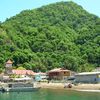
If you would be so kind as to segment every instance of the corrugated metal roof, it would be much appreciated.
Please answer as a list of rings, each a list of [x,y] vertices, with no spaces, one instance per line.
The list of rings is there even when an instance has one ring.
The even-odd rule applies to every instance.
[[[67,71],[71,71],[66,69],[60,68],[56,68],[49,71],[50,72],[56,72]]]
[[[91,75],[94,74],[92,75],[96,74],[100,74],[100,72],[81,72],[83,73],[79,73],[75,75]]]
[[[36,73],[34,74],[36,75],[46,75],[46,73],[40,72]]]

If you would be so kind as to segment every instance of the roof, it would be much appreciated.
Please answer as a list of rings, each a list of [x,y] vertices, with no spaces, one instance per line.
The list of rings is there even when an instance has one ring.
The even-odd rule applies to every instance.
[[[7,64],[11,64],[14,63],[10,60],[9,60],[5,63]]]
[[[25,78],[15,78],[13,79],[17,81],[28,80],[32,80],[32,79],[28,77],[23,77]]]
[[[35,73],[31,70],[12,70],[13,74],[22,75],[34,75]]]
[[[55,69],[48,71],[51,72],[58,72],[67,71],[71,71],[66,69],[60,68],[55,68]]]
[[[77,75],[91,75],[100,74],[100,72],[85,72],[76,74]]]
[[[40,72],[36,73],[34,74],[36,75],[46,75],[46,73]]]

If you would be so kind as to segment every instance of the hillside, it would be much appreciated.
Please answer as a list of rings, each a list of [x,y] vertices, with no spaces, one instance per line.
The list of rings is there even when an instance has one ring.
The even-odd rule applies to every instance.
[[[18,67],[19,66],[23,66],[28,69],[32,69],[36,71],[40,70],[45,71],[51,69],[55,67],[62,67],[76,71],[89,71],[96,67],[100,66],[100,18],[94,15],[90,14],[81,7],[73,2],[58,2],[60,3],[51,4],[37,9],[29,10],[22,11],[21,13],[11,18],[6,20],[5,22],[0,24],[0,52],[1,50],[0,56],[0,60],[1,70],[3,69],[4,64],[7,59],[12,59],[14,62],[14,66]]]

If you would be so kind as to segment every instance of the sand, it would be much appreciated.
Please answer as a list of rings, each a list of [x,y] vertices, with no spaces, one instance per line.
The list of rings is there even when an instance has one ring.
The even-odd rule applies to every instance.
[[[100,91],[100,84],[84,84],[72,85],[72,88],[64,88],[64,85],[66,84],[62,83],[39,83],[38,86],[42,87],[40,88],[45,88],[58,89],[65,89],[76,90],[80,91],[78,90],[82,90],[86,91],[84,90],[88,91],[92,90],[93,92],[95,90]]]

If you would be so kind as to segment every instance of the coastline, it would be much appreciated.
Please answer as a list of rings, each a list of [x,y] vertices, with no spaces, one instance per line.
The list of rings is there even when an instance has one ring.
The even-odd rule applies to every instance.
[[[66,84],[62,83],[53,83],[49,82],[51,83],[43,82],[38,82],[34,83],[35,88],[36,87],[40,87],[44,89],[58,89],[71,90],[79,91],[88,92],[100,92],[100,84],[78,84],[76,85],[72,84],[72,88],[67,88],[69,87],[64,88],[64,85]],[[0,88],[3,87],[4,87],[8,84],[6,83],[1,83],[0,81]]]
[[[95,92],[96,91],[100,92],[100,84],[84,84],[72,85],[72,88],[64,88],[64,83],[38,83],[38,87],[39,86],[42,88],[58,89],[63,89],[70,90],[83,91],[91,91]]]

